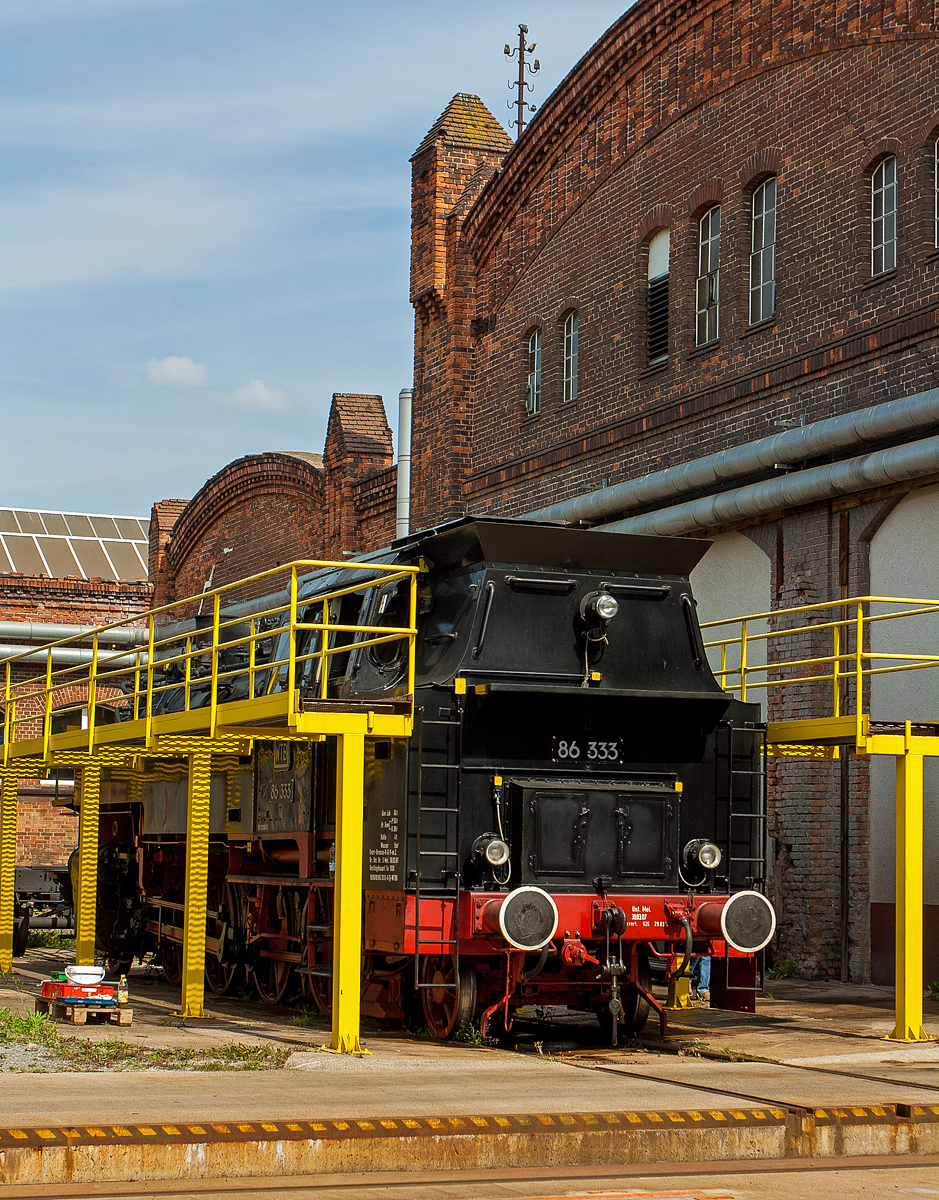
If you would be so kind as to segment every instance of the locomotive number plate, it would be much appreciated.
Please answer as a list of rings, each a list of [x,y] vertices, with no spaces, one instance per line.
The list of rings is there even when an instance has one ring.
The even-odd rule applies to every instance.
[[[622,757],[623,739],[609,741],[593,740],[578,737],[568,738],[554,736],[552,740],[552,761],[558,762],[591,761],[620,762]]]

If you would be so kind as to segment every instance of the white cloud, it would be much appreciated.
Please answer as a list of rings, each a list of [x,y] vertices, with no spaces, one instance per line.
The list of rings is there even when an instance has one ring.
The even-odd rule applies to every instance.
[[[287,415],[293,415],[295,411],[282,390],[267,386],[262,380],[255,378],[230,393],[214,392],[210,394],[213,401],[221,406],[245,412]]]
[[[205,363],[197,363],[187,356],[169,356],[162,359],[150,359],[144,366],[149,381],[153,384],[180,387],[197,387],[206,386],[210,382]]]

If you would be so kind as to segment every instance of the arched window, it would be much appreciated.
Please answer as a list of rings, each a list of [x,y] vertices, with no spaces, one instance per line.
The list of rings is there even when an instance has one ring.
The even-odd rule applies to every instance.
[[[647,293],[647,360],[650,365],[666,360],[669,352],[669,273],[670,231],[666,229],[655,234],[648,246]]]
[[[542,337],[540,329],[534,329],[530,335],[528,346],[528,370],[526,396],[526,410],[529,415],[535,415],[541,410],[542,355]]]
[[[933,163],[934,171],[933,175],[934,191],[934,245],[939,249],[939,136],[937,136],[934,146]]]
[[[567,316],[564,323],[564,359],[563,402],[573,401],[576,397],[578,392],[578,353],[579,323],[577,311],[572,311]]]
[[[750,288],[750,324],[756,324],[772,316],[775,310],[776,257],[775,249],[776,237],[776,178],[772,177],[767,179],[755,189],[752,198],[751,223]]]
[[[702,216],[699,222],[698,255],[698,270],[696,292],[696,345],[701,346],[717,340],[720,335],[719,315],[720,293],[720,236],[721,214],[720,205],[715,205]]]
[[[880,163],[871,176],[872,195],[871,216],[871,274],[875,276],[894,269],[897,262],[897,158],[891,155]]]

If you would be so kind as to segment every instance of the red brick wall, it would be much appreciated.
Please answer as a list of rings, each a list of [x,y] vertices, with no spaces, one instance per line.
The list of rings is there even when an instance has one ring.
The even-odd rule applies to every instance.
[[[26,783],[19,789],[16,855],[16,865],[64,865],[78,841],[78,816],[66,808],[53,804],[48,794],[49,789],[32,788]]]
[[[427,525],[460,511],[516,514],[776,432],[780,420],[808,422],[937,387],[939,253],[933,244],[931,157],[939,130],[939,30],[931,0],[888,0],[861,9],[829,0],[763,4],[753,0],[639,0],[597,43],[541,108],[522,137],[464,205],[446,190],[453,148],[444,137],[429,138],[414,157],[412,295],[415,308],[415,435],[413,525]],[[779,953],[807,975],[839,974],[842,950],[841,816],[844,802],[847,828],[847,938],[850,978],[870,978],[868,766],[851,757],[843,802],[840,763],[779,762],[771,770],[770,822],[775,868],[771,885],[780,913]],[[746,527],[775,563],[774,594],[778,607],[868,592],[867,544],[888,496],[873,494],[771,515]],[[778,177],[777,304],[773,319],[751,329],[747,322],[751,190],[768,173]],[[694,301],[698,217],[717,201],[722,209],[720,342],[696,348]],[[886,276],[870,279],[870,169],[885,153],[896,154],[899,168],[898,267]],[[671,233],[668,362],[647,366],[645,297],[648,240],[665,226]],[[563,317],[573,307],[579,312],[579,397],[566,405],[562,396]],[[528,334],[537,325],[543,336],[542,412],[529,418],[524,409]],[[793,686],[774,715],[820,715],[829,698]],[[432,255],[427,231],[432,212],[438,232]]]

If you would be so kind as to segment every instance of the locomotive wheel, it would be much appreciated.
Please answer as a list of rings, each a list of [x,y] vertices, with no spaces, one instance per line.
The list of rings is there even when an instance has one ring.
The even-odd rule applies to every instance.
[[[421,988],[422,1007],[428,1028],[442,1041],[469,1025],[475,1012],[477,991],[476,973],[474,968],[462,966],[459,971],[459,983],[455,978],[455,965],[452,956],[427,956],[423,961],[421,971],[421,983],[434,985]]]
[[[633,1036],[638,1034],[644,1026],[651,1010],[649,1002],[634,988],[627,984],[622,989],[623,1016],[619,1024],[619,1036]],[[648,954],[644,949],[639,951],[638,960],[639,983],[646,991],[650,991],[651,983]],[[612,1034],[612,1018],[608,1009],[604,1008],[597,1012],[598,1021],[605,1037],[611,1040]]]
[[[295,950],[299,947],[300,897],[297,889],[284,888],[265,896],[266,904],[262,907],[263,919],[262,932],[270,935],[261,939],[260,946],[270,955]],[[277,1005],[282,1001],[292,981],[294,963],[273,957],[259,957],[253,969],[255,986],[260,998],[269,1005]]]
[[[180,985],[182,976],[182,944],[166,940],[161,942],[159,952],[160,962],[166,982],[173,986]]]
[[[220,962],[216,954],[207,950],[205,957],[205,970],[206,982],[213,994],[224,995],[230,990],[238,969],[237,964],[229,965]],[[216,912],[221,912],[223,908],[230,914],[235,910],[225,880],[215,872],[210,877],[207,901],[207,908]],[[221,934],[223,922],[217,918],[209,918],[207,922],[207,934],[217,938]]]

